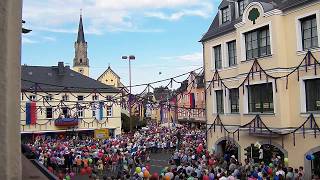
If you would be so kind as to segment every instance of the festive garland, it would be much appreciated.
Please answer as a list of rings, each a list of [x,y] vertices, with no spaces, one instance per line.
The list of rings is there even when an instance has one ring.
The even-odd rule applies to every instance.
[[[211,126],[206,131],[207,134],[209,130],[212,136],[211,128],[215,133],[216,131],[216,126],[220,126],[220,133],[224,132],[225,139],[230,139],[230,134],[232,134],[234,141],[236,132],[237,134],[237,138],[238,142],[240,140],[240,136],[239,134],[241,130],[249,130],[249,134],[254,134],[258,133],[262,134],[266,131],[267,131],[270,142],[273,136],[280,136],[282,139],[282,147],[284,147],[283,137],[291,134],[293,135],[293,139],[294,147],[296,143],[295,138],[295,134],[298,130],[302,130],[303,136],[305,139],[305,132],[306,128],[313,131],[315,139],[317,136],[317,131],[319,131],[320,133],[320,129],[319,126],[316,121],[313,114],[311,113],[305,121],[298,127],[294,129],[290,132],[283,133],[276,131],[275,131],[268,127],[264,123],[259,115],[256,115],[251,121],[246,124],[242,125],[227,125],[230,126],[237,126],[236,130],[232,131],[234,132],[229,131],[227,127],[223,124],[219,114],[216,117],[213,123],[211,124],[206,124]],[[309,123],[310,127],[306,127]]]
[[[319,61],[318,61],[311,52],[312,51],[308,51],[298,66],[294,67],[294,69],[290,72],[284,75],[280,76],[273,76],[267,73],[265,69],[264,70],[256,58],[254,61],[249,71],[246,73],[245,78],[236,88],[238,88],[242,87],[243,89],[243,94],[246,82],[249,86],[250,84],[250,75],[252,80],[254,80],[254,77],[257,72],[261,81],[262,77],[262,73],[264,74],[266,78],[266,82],[269,82],[269,78],[274,79],[276,93],[277,91],[277,80],[279,79],[286,78],[286,89],[288,89],[288,80],[289,76],[293,74],[294,72],[298,72],[297,73],[298,82],[300,79],[300,72],[299,74],[300,69],[304,67],[305,68],[305,72],[308,72],[308,68],[309,66],[313,66],[314,70],[314,74],[317,75],[317,65],[320,65]],[[232,89],[227,86],[224,81],[221,77],[218,71],[219,70],[216,70],[212,78],[209,82],[208,87],[206,87],[206,91],[210,90],[209,94],[211,95],[211,88],[214,88],[216,82],[218,83],[218,87],[224,88],[229,90]],[[315,63],[311,63],[311,59],[313,59]]]
[[[23,96],[26,96],[29,101],[33,101],[27,96],[27,92],[32,93],[41,97],[34,102],[42,101],[43,106],[37,106],[37,110],[42,114],[43,107],[49,107],[45,105],[47,104],[53,109],[53,113],[57,113],[58,110],[61,114],[61,107],[68,107],[68,109],[76,114],[79,108],[84,109],[91,109],[95,102],[89,101],[90,102],[68,101],[62,101],[58,99],[51,97],[51,100],[56,100],[60,102],[56,105],[52,105],[48,100],[45,95],[37,94],[40,93],[44,93],[48,95],[52,95],[54,96],[59,95],[63,93],[65,94],[70,94],[75,97],[78,97],[72,93],[70,89],[74,88],[76,87],[71,87],[57,86],[62,88],[61,92],[53,94],[45,91],[39,84],[49,85],[45,83],[34,82],[34,85],[26,89],[22,89]],[[151,84],[162,81],[157,81],[152,83],[148,83],[145,89],[141,93],[134,95],[129,93],[126,87],[121,88],[119,92],[112,96],[104,96],[99,90],[101,89],[93,89],[88,95],[84,97],[84,99],[92,95],[92,94],[96,95],[97,93],[101,96],[107,99],[102,102],[113,103],[107,106],[113,106],[114,103],[123,107],[123,105],[127,106],[125,97],[129,96],[129,101],[133,101],[131,106],[132,107],[138,104],[137,108],[141,109],[142,105],[142,102],[147,99],[144,97],[140,96],[147,91],[150,92],[150,88],[155,89]],[[171,104],[163,106],[162,104],[155,101],[150,102],[150,98],[147,98],[148,103],[152,103],[153,107],[158,109],[161,108],[170,111],[171,108],[184,108],[186,107],[179,107]],[[173,82],[179,82],[174,79],[178,77],[182,76],[180,75],[173,78],[172,77],[165,87],[172,86]],[[41,130],[41,126],[50,123],[54,120],[49,120],[46,122],[41,124],[37,122],[34,126],[39,125]],[[80,121],[89,127],[90,123],[93,126],[94,119],[90,122],[83,120]],[[194,78],[188,85],[187,87],[191,86],[191,84],[193,89],[195,80]],[[106,125],[107,121],[101,122],[95,121],[101,125]],[[21,124],[23,129],[25,129],[25,126],[31,126],[29,125],[25,125]],[[200,110],[206,110],[203,108],[193,108]],[[74,104],[64,104],[69,102],[74,102]],[[192,75],[193,71],[189,74],[188,79]],[[182,92],[176,92],[175,96]],[[25,111],[21,106],[22,112],[26,112]],[[121,93],[121,97],[117,96]],[[189,111],[192,111],[188,107]],[[182,97],[181,96],[178,100]]]

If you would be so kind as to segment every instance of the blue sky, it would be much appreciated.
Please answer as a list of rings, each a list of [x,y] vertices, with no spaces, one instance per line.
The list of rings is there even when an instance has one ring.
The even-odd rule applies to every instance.
[[[106,0],[23,0],[23,19],[27,22],[24,26],[33,30],[30,34],[23,35],[22,44],[22,64],[51,66],[56,65],[59,60],[72,65],[74,54],[74,47],[79,19],[80,9],[82,9],[85,37],[88,44],[88,55],[90,63],[90,77],[95,78],[99,77],[110,63],[112,68],[121,78],[124,84],[128,85],[128,62],[121,60],[121,55],[135,55],[136,59],[132,64],[132,84],[144,83],[166,78],[192,70],[202,66],[202,45],[198,41],[207,30],[216,13],[220,0]]]

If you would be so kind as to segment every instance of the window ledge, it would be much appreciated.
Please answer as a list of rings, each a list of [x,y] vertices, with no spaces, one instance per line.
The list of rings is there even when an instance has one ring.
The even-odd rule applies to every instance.
[[[223,116],[227,114],[223,113],[212,113],[212,116],[223,115]]]
[[[228,70],[237,69],[238,68],[238,64],[236,65],[235,65],[223,68],[222,70]]]
[[[252,59],[243,60],[240,62],[241,64],[251,62],[255,60],[255,59],[260,60],[268,59],[272,58],[273,54],[271,54],[269,55],[263,56]]]
[[[244,116],[249,115],[262,115],[265,116],[263,115],[270,116],[275,116],[275,113],[245,113],[242,115],[246,115]]]
[[[302,117],[309,117],[311,113],[315,116],[313,117],[320,117],[320,112],[301,112],[300,115]]]
[[[307,50],[298,50],[297,53],[297,55],[304,55],[309,51]],[[318,48],[314,48],[310,49],[310,52],[315,53],[315,52],[319,52],[320,51],[320,47],[316,47]]]
[[[212,69],[212,72],[218,71],[218,72],[226,70],[230,70],[237,69],[238,68],[238,64],[233,66],[228,67],[224,67],[219,69]]]
[[[239,113],[226,113],[223,115],[228,116],[239,116],[241,114]]]

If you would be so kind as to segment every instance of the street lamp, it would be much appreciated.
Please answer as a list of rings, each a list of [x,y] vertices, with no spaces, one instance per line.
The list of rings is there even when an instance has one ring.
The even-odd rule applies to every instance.
[[[133,55],[129,55],[131,56],[122,56],[123,61],[124,60],[128,60],[129,62],[129,117],[130,121],[129,119],[130,123],[129,121],[130,125],[130,132],[132,132],[132,125],[131,112],[132,108],[131,110],[131,60],[135,60],[135,56]]]

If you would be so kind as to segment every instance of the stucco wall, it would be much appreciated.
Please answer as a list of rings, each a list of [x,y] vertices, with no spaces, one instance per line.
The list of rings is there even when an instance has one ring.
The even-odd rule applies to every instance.
[[[221,77],[229,88],[238,87],[244,80],[246,75],[253,64],[253,60],[249,61],[245,61],[245,50],[244,37],[243,33],[268,25],[270,30],[271,52],[270,56],[258,59],[259,64],[269,74],[276,77],[287,74],[292,71],[292,67],[298,66],[305,56],[307,52],[298,48],[301,41],[299,34],[299,19],[312,14],[316,14],[318,25],[318,37],[320,37],[320,2],[316,3],[284,12],[277,10],[268,13],[264,13],[261,5],[255,2],[250,4],[246,9],[244,13],[244,20],[235,25],[236,31],[227,34],[204,42],[204,57],[205,77],[207,81],[211,80],[215,71],[212,66],[213,62],[213,47],[222,43],[222,51],[227,51],[226,47],[226,42],[233,40],[237,40],[237,65],[231,68],[226,66],[218,70]],[[315,74],[313,66],[308,67],[308,73],[302,67],[299,72],[299,82],[298,79],[298,73],[296,72],[289,76],[287,82],[286,78],[279,79],[275,82],[273,78],[268,78],[268,82],[271,82],[273,86],[274,113],[264,114],[260,114],[262,120],[268,127],[277,129],[282,128],[299,127],[306,120],[309,115],[305,110],[305,91],[304,80],[311,78],[320,78],[319,74],[320,70],[319,65],[317,65],[317,74]],[[313,134],[306,135],[305,140],[301,134],[296,135],[296,146],[293,145],[293,135],[284,136],[284,149],[288,152],[289,166],[297,167],[305,164],[305,154],[312,149],[320,146],[319,134],[315,139]],[[226,125],[242,125],[251,121],[257,113],[248,113],[247,92],[247,87],[248,83],[246,80],[244,94],[242,85],[239,89],[239,114],[232,114],[228,113],[220,114],[222,122]],[[216,82],[213,89],[206,91],[207,117],[207,123],[212,124],[217,114],[215,112],[215,90],[226,90]],[[244,153],[243,149],[258,141],[269,141],[269,138],[251,136],[246,132],[241,132],[239,144],[241,148],[241,160],[244,161]],[[208,132],[208,145],[209,149],[215,144],[218,139],[225,135],[219,131],[213,132]],[[260,11],[260,16],[254,25],[247,17],[251,8],[256,8]],[[249,84],[254,84],[267,83],[267,78],[262,74],[261,80],[258,72],[251,78]],[[320,60],[320,48],[314,48],[311,51],[318,60]],[[279,145],[283,144],[281,138],[272,138],[271,142]],[[317,123],[320,124],[320,117],[316,113],[315,118]],[[225,107],[228,98],[224,97]],[[226,57],[222,55],[223,61],[227,61]],[[310,63],[315,63],[312,59]]]
[[[38,93],[37,96],[38,101],[36,103],[38,107],[37,116],[37,123],[45,125],[25,125],[26,113],[24,112],[25,108],[25,103],[29,100],[26,96],[34,95],[34,93],[30,93],[22,94],[23,98],[21,102],[21,130],[23,132],[53,131],[58,130],[65,130],[65,128],[59,128],[54,125],[54,120],[57,119],[62,111],[60,108],[53,107],[53,118],[51,119],[46,118],[46,107],[56,106],[61,102],[58,100],[62,100],[62,96],[66,94],[62,93],[58,95],[54,95],[58,92],[47,92],[48,94],[44,93]],[[116,135],[121,133],[121,106],[115,103],[107,102],[106,101],[105,105],[112,106],[112,116],[107,117],[106,108],[104,108],[103,113],[103,119],[98,121],[93,116],[93,110],[89,107],[89,103],[94,102],[91,97],[95,94],[83,93],[67,93],[70,102],[64,102],[64,105],[70,108],[74,108],[77,101],[77,96],[80,95],[86,97],[82,102],[85,104],[87,109],[84,109],[84,115],[77,128],[75,128],[79,130],[84,129],[95,129],[104,128],[115,129],[115,133]],[[110,93],[102,93],[103,96],[98,95],[98,101],[96,103],[100,100],[105,100],[104,96],[110,96],[112,97],[116,94]],[[52,94],[53,101],[43,101],[43,97],[49,94]],[[71,116],[77,111],[74,109],[71,110]],[[38,108],[41,107],[41,109]]]

